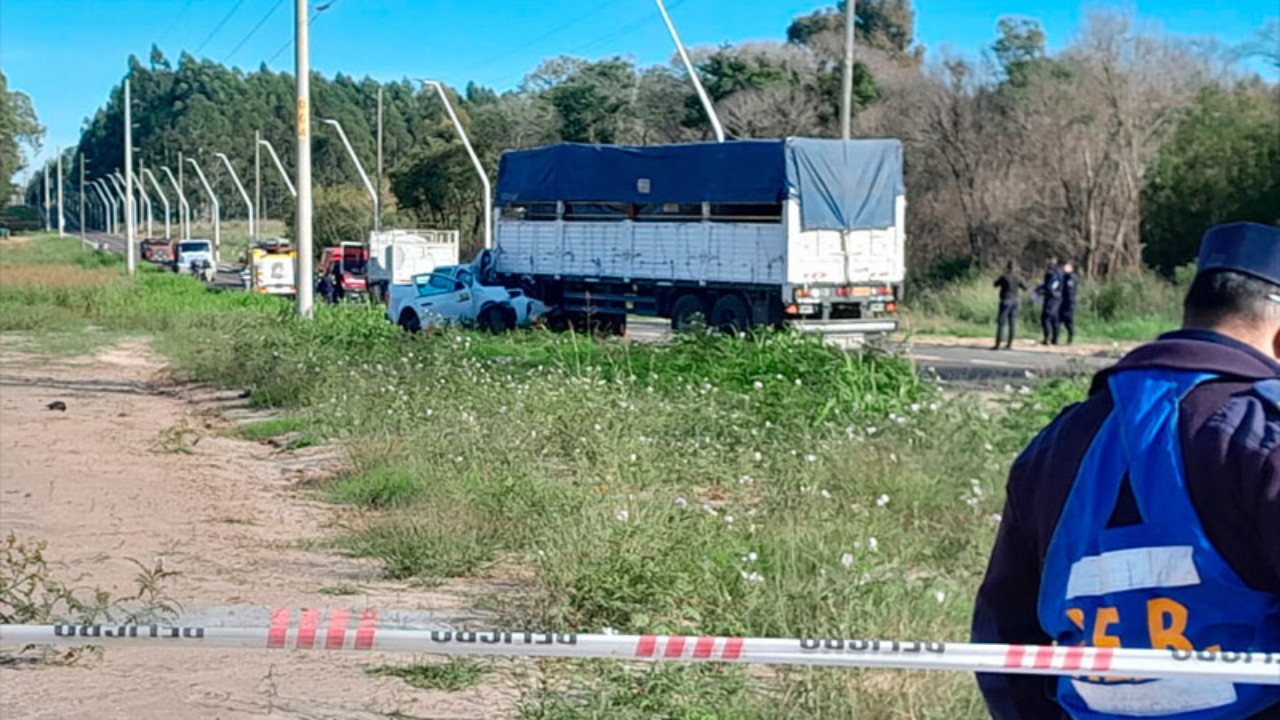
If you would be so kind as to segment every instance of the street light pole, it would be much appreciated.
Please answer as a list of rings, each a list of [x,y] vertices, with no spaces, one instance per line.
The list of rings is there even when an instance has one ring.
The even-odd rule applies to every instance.
[[[240,181],[234,169],[227,156],[223,153],[215,153],[215,157],[221,159],[229,172],[231,178],[246,204],[248,213],[249,231],[249,235],[250,239],[258,237],[255,231],[255,209],[252,201]]]
[[[133,157],[130,83],[128,77],[124,81],[124,137],[125,191],[127,200],[126,205],[126,262],[128,274],[132,276],[136,273],[137,252],[136,247],[136,233],[132,202],[133,164]]]
[[[261,221],[263,216],[261,200],[261,173],[260,169],[261,163],[260,131],[255,131],[254,158],[254,206],[257,210],[259,230],[259,235],[261,234],[260,229]],[[255,240],[260,240],[260,237],[255,236]]]
[[[85,161],[83,153],[80,153],[80,181],[79,204],[79,220],[81,240],[83,245],[87,244],[86,227],[86,198],[85,193],[86,189],[85,182]]]
[[[297,201],[295,233],[298,247],[296,291],[296,311],[299,316],[311,317],[313,310],[312,265],[312,203],[311,168],[310,118],[308,8],[308,0],[295,0],[296,100],[296,159]]]
[[[180,183],[175,178],[171,170],[166,166],[162,166],[161,169],[166,175],[178,196],[180,209],[182,213],[179,222],[183,239],[187,240],[191,240],[190,223],[190,207],[182,191]]]
[[[56,167],[57,181],[57,195],[58,217],[57,221],[59,237],[65,237],[64,182],[62,167],[62,155],[61,148],[57,148],[57,163]]]
[[[139,172],[133,175],[134,186],[138,191],[140,200],[142,205],[142,211],[145,215],[146,219],[147,231],[146,236],[149,240],[153,235],[153,207],[145,187],[140,178],[143,170],[139,168]]]
[[[854,52],[856,17],[856,0],[846,0],[845,25],[845,45],[843,75],[842,79],[841,118],[842,139],[847,140],[851,139],[851,115],[854,60]]]
[[[460,137],[465,148],[480,179],[484,195],[484,205],[483,209],[484,223],[484,247],[489,250],[492,246],[492,202],[490,181],[469,141],[468,137],[453,108],[441,83],[433,80],[425,80],[425,84],[434,87],[443,103],[447,113]]]
[[[701,103],[711,122],[717,142],[725,142],[725,137],[723,129],[712,103],[701,82],[662,0],[655,0],[658,7],[694,86]]]
[[[51,231],[51,212],[49,182],[49,165],[46,160],[43,170],[44,177],[43,190],[43,203],[44,207],[43,218],[43,226],[46,233]]]
[[[118,178],[120,177],[118,171],[114,171],[106,177],[120,201],[119,211],[117,217],[117,235],[119,230],[119,220],[124,219],[125,209],[125,195],[123,187]]]
[[[220,206],[217,198],[213,190],[195,159],[188,157],[186,159],[196,171],[199,179],[206,191],[211,201],[213,214],[215,259],[215,264],[220,258]]]
[[[259,139],[258,143],[261,147],[265,147],[278,170],[289,191],[293,197],[297,198],[298,192],[270,142],[264,139]]]
[[[377,136],[376,181],[376,196],[380,199],[375,211],[375,228],[380,228],[381,222],[381,205],[380,201],[383,184],[383,88],[381,82],[379,82],[377,98]]]
[[[100,186],[99,181],[95,181],[88,184],[98,193],[104,207],[103,215],[104,229],[106,233],[110,234],[113,226],[115,209],[114,204]],[[100,251],[105,245],[105,238],[99,247]]]
[[[374,232],[380,230],[380,201],[378,194],[363,168],[340,123],[334,119],[324,119],[323,122],[334,127],[348,153],[373,201],[374,219]]]
[[[171,211],[170,204],[154,174],[150,169],[143,167],[140,172],[149,180],[162,201],[164,206],[165,239],[170,241],[171,237],[170,215]]]

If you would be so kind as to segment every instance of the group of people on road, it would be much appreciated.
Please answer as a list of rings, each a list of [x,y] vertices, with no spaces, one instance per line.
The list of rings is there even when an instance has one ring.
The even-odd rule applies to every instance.
[[[1060,264],[1058,257],[1051,257],[1042,282],[1034,291],[1041,301],[1041,328],[1043,333],[1042,344],[1058,345],[1061,332],[1065,330],[1067,345],[1074,341],[1075,315],[1079,286],[1079,278],[1071,261]],[[993,284],[999,291],[999,310],[997,316],[997,331],[994,349],[1011,349],[1016,331],[1016,325],[1021,292],[1027,289],[1026,283],[1020,278],[1013,260],[1006,264],[1004,272]]]

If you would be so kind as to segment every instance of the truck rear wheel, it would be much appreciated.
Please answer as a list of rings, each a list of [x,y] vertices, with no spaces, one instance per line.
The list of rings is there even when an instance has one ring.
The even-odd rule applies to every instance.
[[[676,332],[684,332],[705,327],[707,320],[706,309],[701,299],[697,295],[688,294],[678,298],[671,308],[671,321],[672,329]]]
[[[724,295],[715,302],[711,315],[711,326],[723,332],[735,334],[747,330],[751,325],[750,310],[742,298],[736,295]]]

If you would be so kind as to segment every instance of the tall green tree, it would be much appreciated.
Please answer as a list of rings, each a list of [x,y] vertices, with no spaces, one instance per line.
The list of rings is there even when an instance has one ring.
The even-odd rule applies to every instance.
[[[0,201],[6,201],[13,190],[12,179],[26,164],[24,149],[34,154],[39,151],[45,129],[39,122],[29,96],[19,91],[9,89],[7,79],[0,69]]]

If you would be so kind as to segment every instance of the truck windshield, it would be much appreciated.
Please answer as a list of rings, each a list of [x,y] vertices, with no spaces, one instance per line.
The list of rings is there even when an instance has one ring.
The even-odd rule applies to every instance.
[[[211,248],[207,242],[182,242],[179,246],[180,252],[206,252]]]
[[[366,265],[365,259],[361,258],[350,258],[342,260],[342,268],[345,273],[356,275],[361,275],[365,273]]]

